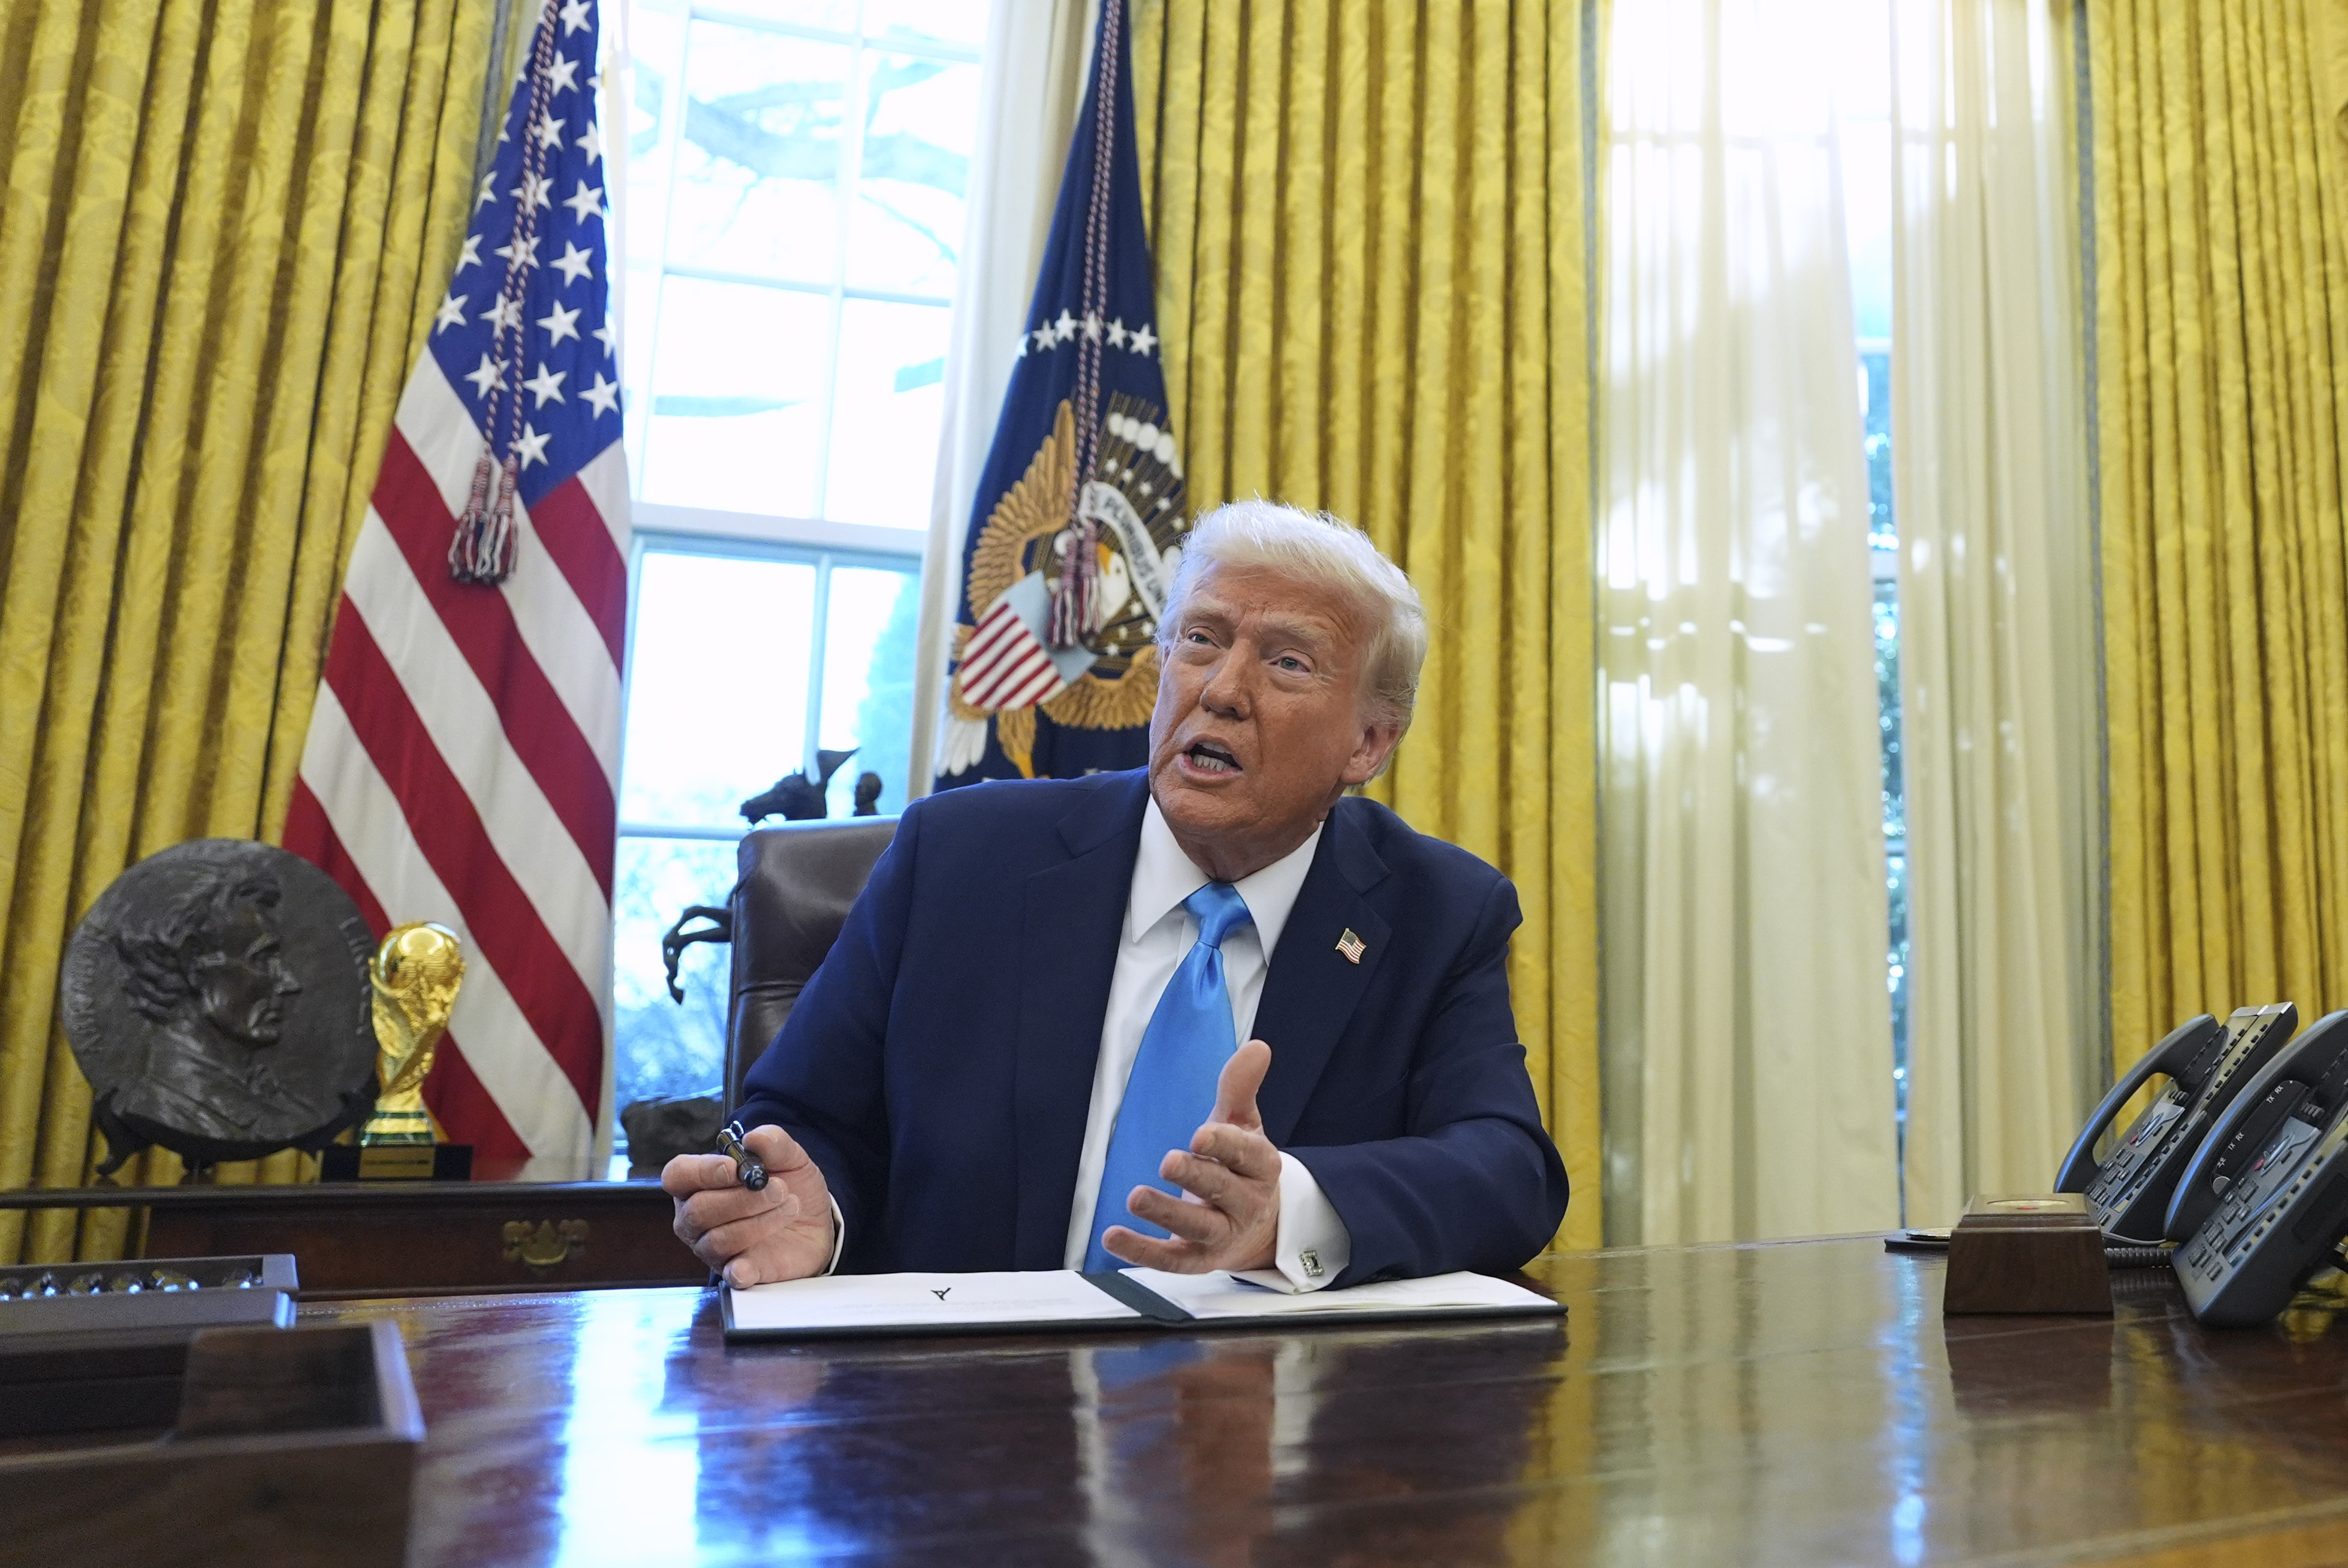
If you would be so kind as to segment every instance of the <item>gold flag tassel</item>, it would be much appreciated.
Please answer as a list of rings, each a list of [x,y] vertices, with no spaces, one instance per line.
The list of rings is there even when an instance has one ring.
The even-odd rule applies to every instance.
[[[492,585],[503,582],[514,567],[513,503],[518,480],[517,459],[510,452],[501,466],[486,446],[477,464],[467,508],[458,523],[448,553],[451,576],[461,583]],[[495,494],[491,494],[491,475],[495,475]]]

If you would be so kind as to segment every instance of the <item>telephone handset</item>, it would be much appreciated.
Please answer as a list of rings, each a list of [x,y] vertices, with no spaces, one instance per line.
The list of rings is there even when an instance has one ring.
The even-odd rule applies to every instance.
[[[2206,1014],[2182,1024],[2130,1068],[2093,1113],[2056,1178],[2056,1191],[2083,1191],[2105,1234],[2121,1242],[2147,1243],[2160,1237],[2171,1198],[2187,1164],[2214,1121],[2249,1079],[2264,1067],[2290,1037],[2297,1019],[2291,1003],[2238,1009],[2224,1026]],[[2098,1166],[2093,1153],[2096,1142],[2130,1098],[2156,1073],[2168,1077],[2169,1085],[2120,1137],[2107,1160]]]
[[[2293,1291],[2328,1258],[2348,1225],[2348,1012],[2335,1012],[2322,1018],[2240,1096],[2210,1134],[2182,1181],[2168,1218],[2169,1233],[2183,1239],[2171,1262],[2196,1317],[2214,1326],[2249,1326],[2270,1321],[2288,1305]]]
[[[2348,1010],[2328,1014],[2285,1047],[2232,1098],[2185,1166],[2168,1210],[2163,1229],[2167,1240],[2181,1243],[2191,1236],[2271,1145],[2285,1119],[2295,1115],[2312,1121],[2348,1096]]]

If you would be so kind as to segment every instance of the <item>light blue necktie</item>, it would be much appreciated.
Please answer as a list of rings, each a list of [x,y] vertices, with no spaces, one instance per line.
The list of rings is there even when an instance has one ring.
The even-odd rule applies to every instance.
[[[1146,1184],[1177,1195],[1180,1190],[1159,1176],[1159,1167],[1168,1150],[1188,1149],[1192,1137],[1214,1109],[1220,1071],[1236,1050],[1234,1022],[1220,947],[1229,933],[1252,917],[1232,884],[1210,882],[1183,903],[1198,925],[1198,940],[1171,976],[1146,1028],[1130,1073],[1109,1142],[1083,1267],[1090,1273],[1128,1266],[1103,1246],[1101,1236],[1111,1224],[1123,1224],[1146,1235],[1163,1238],[1169,1233],[1128,1212],[1125,1202],[1135,1187]]]

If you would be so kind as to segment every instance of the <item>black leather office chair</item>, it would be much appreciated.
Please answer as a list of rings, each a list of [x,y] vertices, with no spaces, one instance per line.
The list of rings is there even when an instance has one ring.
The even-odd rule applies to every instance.
[[[725,1068],[726,1104],[738,1104],[743,1076],[786,1021],[803,988],[837,939],[848,913],[895,832],[895,817],[798,822],[753,830],[740,841],[737,851],[738,880],[729,900],[732,917],[731,975]]]

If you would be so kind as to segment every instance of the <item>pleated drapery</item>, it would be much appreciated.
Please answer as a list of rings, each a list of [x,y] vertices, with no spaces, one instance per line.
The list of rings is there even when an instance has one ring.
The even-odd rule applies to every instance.
[[[2090,0],[2097,423],[2108,754],[2111,1031],[2116,1067],[2131,1061],[2183,1016],[2278,999],[2296,1002],[2303,1020],[2348,1003],[2348,573],[2343,564],[2343,447],[2348,439],[2348,208],[2340,181],[2339,99],[2303,0]]]
[[[1181,434],[1193,511],[1251,494],[1330,511],[1361,525],[1412,576],[1429,609],[1433,644],[1413,727],[1377,792],[1416,827],[1482,854],[1514,879],[1526,915],[1511,948],[1512,998],[1538,1091],[1574,1182],[1563,1244],[1599,1243],[1596,936],[1581,7],[1375,0],[1137,0],[1133,12],[1143,172],[1173,427]]]
[[[77,1185],[93,1164],[88,1089],[56,1026],[54,985],[71,924],[126,864],[192,836],[269,837],[279,828],[302,746],[348,543],[361,520],[398,394],[453,263],[469,203],[494,8],[487,0],[28,0],[0,13],[0,1187]],[[88,1217],[0,1212],[0,1260],[113,1254],[127,1217],[119,1211]],[[180,1162],[159,1150],[129,1167],[124,1181],[175,1181]],[[295,1176],[290,1153],[258,1167],[272,1181]],[[249,1165],[221,1170],[223,1181],[255,1179]]]
[[[1905,1219],[1910,1225],[1952,1225],[1972,1194],[2041,1190],[2049,1183],[2099,1085],[2103,1065],[2099,904],[2102,882],[2095,613],[2071,108],[2075,82],[2061,14],[2040,0],[1899,0],[1893,10],[1895,278],[1890,397],[1900,620],[1901,736],[1909,897],[1908,1109],[1904,1148]]]
[[[1894,1224],[1899,1217],[1869,515],[1831,58],[1810,32],[1822,17],[1752,0],[1652,0],[1615,11],[1607,52],[1599,488],[1601,733],[1604,850],[1607,1241],[1673,1243],[1856,1231]]]

